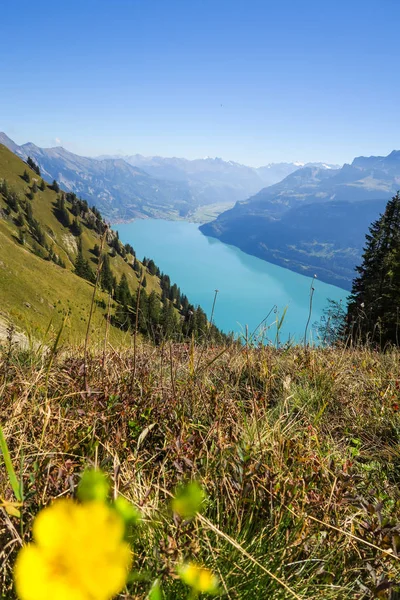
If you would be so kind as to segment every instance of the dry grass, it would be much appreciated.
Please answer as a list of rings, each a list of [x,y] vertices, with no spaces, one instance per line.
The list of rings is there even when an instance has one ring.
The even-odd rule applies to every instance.
[[[85,465],[101,466],[111,477],[114,494],[122,494],[143,511],[144,523],[133,535],[136,567],[144,580],[131,582],[122,598],[146,599],[152,580],[161,578],[166,599],[186,598],[182,584],[173,577],[175,563],[182,557],[193,557],[219,573],[227,599],[278,598],[396,598],[400,546],[399,351],[378,354],[369,350],[241,348],[235,347],[201,349],[196,347],[166,344],[157,348],[143,343],[138,347],[134,380],[132,352],[109,349],[106,355],[92,356],[88,363],[89,394],[84,392],[84,365],[82,349],[62,349],[50,364],[49,358],[4,350],[0,364],[1,421],[16,471],[23,480],[24,502],[21,521],[2,512],[0,531],[0,581],[4,597],[12,598],[12,565],[19,546],[29,539],[31,521],[35,513],[53,498],[73,494]],[[167,510],[170,494],[181,480],[199,478],[207,492],[206,511],[192,523],[181,523]],[[0,497],[14,500],[4,467],[0,468]]]

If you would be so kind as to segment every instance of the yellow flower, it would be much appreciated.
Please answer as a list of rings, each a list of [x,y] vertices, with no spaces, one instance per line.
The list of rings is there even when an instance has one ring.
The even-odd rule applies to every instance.
[[[33,535],[35,542],[24,546],[18,555],[14,570],[14,575],[17,593],[21,600],[109,600],[123,589],[132,561],[132,555],[128,544],[123,540],[124,524],[120,516],[103,502],[94,501],[81,504],[66,499],[57,501],[39,513],[33,524]]]
[[[202,593],[214,594],[218,593],[219,580],[209,569],[196,565],[195,563],[189,562],[178,567],[178,573],[182,581],[191,587],[195,592]]]

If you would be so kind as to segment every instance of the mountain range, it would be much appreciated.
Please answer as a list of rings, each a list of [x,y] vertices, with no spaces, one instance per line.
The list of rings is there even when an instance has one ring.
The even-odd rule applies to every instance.
[[[233,208],[219,215],[215,221],[201,225],[202,232],[234,245],[251,254],[302,273],[311,275],[316,274],[329,283],[349,288],[354,274],[354,268],[360,261],[364,239],[371,221],[375,220],[384,209],[386,203],[400,187],[400,151],[394,151],[387,156],[358,157],[338,170],[306,166],[289,175],[279,183],[265,188],[245,201],[237,202]]]
[[[273,163],[257,169],[218,158],[191,160],[179,158],[145,157],[140,155],[126,156],[102,156],[95,158],[79,156],[59,146],[51,148],[40,148],[31,142],[19,146],[4,133],[0,133],[0,143],[25,160],[30,156],[39,166],[45,178],[57,180],[64,189],[73,192],[98,208],[111,221],[128,220],[139,217],[172,218],[189,218],[200,206],[217,205],[219,212],[239,200],[243,200],[256,193],[264,187],[277,182],[299,168],[300,163]],[[328,170],[335,165],[318,165]]]
[[[106,155],[93,158],[79,156],[61,147],[41,148],[32,143],[18,145],[5,134],[0,132],[0,142],[26,161],[29,155],[39,166],[45,179],[56,179],[63,188],[76,194],[101,210],[105,217],[114,222],[146,217],[176,219],[193,219],[201,207],[215,207],[202,213],[217,216],[215,220],[200,226],[203,233],[239,247],[246,252],[307,275],[317,274],[323,280],[348,289],[354,276],[354,268],[360,262],[365,235],[371,222],[382,212],[388,199],[400,188],[400,151],[394,151],[387,156],[358,157],[341,167],[323,163],[273,163],[257,168],[210,157],[195,160],[136,155],[118,156]]]
[[[205,204],[216,204],[231,203],[242,200],[256,193],[264,187],[272,185],[280,181],[301,167],[318,167],[324,170],[336,169],[339,165],[329,165],[322,163],[301,163],[297,162],[285,163],[273,163],[257,168],[250,167],[233,161],[226,161],[218,157],[214,158],[208,157],[201,159],[190,160],[176,157],[168,158],[157,156],[146,157],[139,154],[123,156],[101,156],[100,159],[122,159],[129,164],[142,169],[155,178],[171,181],[186,183],[199,202]]]

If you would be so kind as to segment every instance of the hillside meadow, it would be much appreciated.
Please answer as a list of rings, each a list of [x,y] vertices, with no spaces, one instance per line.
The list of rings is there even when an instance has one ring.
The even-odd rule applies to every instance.
[[[40,342],[44,340],[49,327],[52,332],[58,332],[66,313],[65,332],[70,343],[79,344],[84,340],[93,291],[93,284],[75,275],[73,270],[78,252],[77,239],[57,216],[57,199],[59,195],[48,182],[44,189],[40,187],[41,177],[17,156],[0,144],[0,183],[6,181],[8,188],[18,196],[18,210],[12,210],[8,207],[6,199],[0,190],[0,319],[10,322],[20,330],[27,333],[29,337]],[[104,245],[104,250],[109,256],[112,272],[118,281],[125,274],[132,294],[139,286],[138,274],[132,268],[133,255],[127,254],[124,259],[120,254],[113,254],[109,238]],[[80,238],[83,256],[94,272],[97,267],[97,259],[93,252],[94,247],[101,244],[101,236],[94,228],[88,227],[88,222],[81,214],[77,218],[82,231]],[[90,333],[93,340],[103,341],[107,325],[107,315],[108,293],[98,289]],[[47,251],[37,243],[27,222],[26,213],[28,201],[32,209],[33,217],[39,224],[44,234],[44,242],[64,263],[65,269],[46,257]],[[113,344],[126,346],[126,335],[116,327],[110,327],[108,334]],[[146,271],[147,292],[161,293],[159,278]],[[71,204],[67,202],[69,217],[72,223]],[[24,231],[24,243],[19,242],[20,231]],[[25,222],[22,226],[17,223],[20,214]],[[25,182],[24,173],[29,174],[30,182]],[[31,192],[36,182],[37,192]],[[113,300],[111,308],[116,308]],[[111,230],[110,236],[115,235]]]

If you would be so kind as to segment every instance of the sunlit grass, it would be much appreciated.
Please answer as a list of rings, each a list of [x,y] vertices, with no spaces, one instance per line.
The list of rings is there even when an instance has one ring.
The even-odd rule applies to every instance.
[[[187,599],[188,589],[176,576],[180,564],[200,565],[219,580],[219,595],[232,599],[277,598],[393,598],[399,575],[400,476],[399,433],[400,376],[398,350],[381,354],[366,350],[292,348],[287,350],[228,347],[203,350],[181,344],[158,348],[145,344],[138,347],[134,380],[132,352],[108,349],[105,358],[96,355],[88,360],[89,394],[84,392],[82,349],[61,348],[48,369],[48,357],[4,353],[0,365],[1,421],[17,480],[22,482],[24,500],[20,518],[5,511],[0,533],[0,579],[4,596],[12,599],[12,569],[20,545],[29,541],[33,517],[54,498],[74,496],[83,470],[88,466],[101,467],[110,477],[112,498],[122,497],[143,517],[133,535],[135,577],[131,578],[120,598],[145,599],[153,588],[154,598]],[[0,468],[0,497],[8,503],[16,502],[6,469]],[[203,489],[188,499],[179,484],[190,480],[200,481]],[[204,585],[213,579],[204,572]]]

